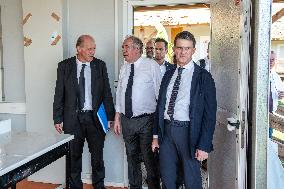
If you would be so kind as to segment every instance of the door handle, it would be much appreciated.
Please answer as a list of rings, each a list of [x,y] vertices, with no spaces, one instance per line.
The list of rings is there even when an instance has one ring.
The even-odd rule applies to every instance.
[[[240,124],[239,120],[236,119],[231,117],[232,118],[227,118],[228,124],[227,125],[227,129],[230,131],[232,131],[236,129],[239,129]]]

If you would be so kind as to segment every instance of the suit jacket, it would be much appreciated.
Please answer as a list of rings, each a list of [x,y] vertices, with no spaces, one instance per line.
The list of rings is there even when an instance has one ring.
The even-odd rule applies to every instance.
[[[78,119],[77,117],[78,109],[78,95],[79,89],[77,75],[77,68],[76,57],[71,57],[71,58],[64,60],[58,64],[57,73],[57,79],[56,83],[54,99],[53,108],[53,116],[54,124],[62,123],[63,121],[64,127],[64,131],[67,133],[76,133],[76,129],[78,129],[77,123]],[[105,63],[99,59],[95,58],[90,62],[91,74],[91,83],[92,103],[92,107],[94,111],[93,116],[97,121],[97,112],[101,104],[103,103],[106,111],[108,121],[113,121],[115,112],[113,102],[109,81],[108,75]]]
[[[189,139],[190,153],[192,158],[194,158],[196,149],[199,149],[208,152],[212,151],[213,149],[212,141],[215,128],[216,120],[217,103],[216,98],[216,92],[214,80],[209,72],[194,63],[194,72],[192,78],[190,93],[190,99],[189,116],[190,120],[189,135]],[[164,113],[165,109],[167,88],[174,73],[177,66],[175,66],[166,72],[161,83],[155,116],[155,122],[153,132],[154,135],[159,135],[159,142],[163,141],[164,129]]]
[[[168,70],[173,68],[175,65],[170,63],[167,61],[165,61],[166,71],[168,71]]]

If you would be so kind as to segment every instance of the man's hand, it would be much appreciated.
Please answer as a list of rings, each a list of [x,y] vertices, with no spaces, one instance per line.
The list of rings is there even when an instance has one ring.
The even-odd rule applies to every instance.
[[[284,91],[280,91],[279,93],[278,91],[278,97],[280,100],[284,98]]]
[[[154,152],[158,151],[156,150],[159,149],[158,138],[153,138],[152,143],[152,151]]]
[[[208,159],[208,153],[204,151],[197,149],[195,154],[195,158],[199,161],[202,161]]]
[[[60,134],[63,132],[62,123],[60,124],[55,124],[54,126],[57,132]]]
[[[115,134],[119,135],[121,132],[121,126],[120,113],[116,112],[115,117],[114,126],[114,130]]]

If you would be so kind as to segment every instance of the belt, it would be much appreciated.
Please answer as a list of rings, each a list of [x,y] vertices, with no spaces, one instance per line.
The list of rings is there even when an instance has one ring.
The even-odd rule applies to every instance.
[[[82,113],[92,113],[94,111],[92,110],[80,110],[77,112]]]
[[[146,113],[136,116],[130,117],[132,118],[127,117],[128,119],[135,119],[144,118],[145,117],[154,115],[154,113]],[[123,114],[125,117],[126,117],[125,115]]]
[[[190,125],[190,121],[184,121],[172,120],[168,120],[166,119],[164,120],[166,125],[177,127],[188,127]]]

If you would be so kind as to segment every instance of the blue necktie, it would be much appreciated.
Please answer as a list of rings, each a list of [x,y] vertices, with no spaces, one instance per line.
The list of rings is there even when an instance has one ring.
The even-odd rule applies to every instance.
[[[129,118],[131,118],[133,116],[132,105],[132,88],[133,84],[134,70],[134,64],[131,64],[131,69],[130,74],[128,80],[127,87],[125,93],[125,116]]]
[[[173,120],[174,110],[175,103],[177,96],[178,92],[181,79],[181,75],[184,68],[180,67],[178,69],[178,74],[174,83],[174,84],[171,95],[168,107],[167,113],[169,116],[171,120]]]
[[[82,64],[82,67],[80,72],[79,81],[79,108],[81,111],[84,107],[85,99],[85,82],[84,71],[86,64]]]

